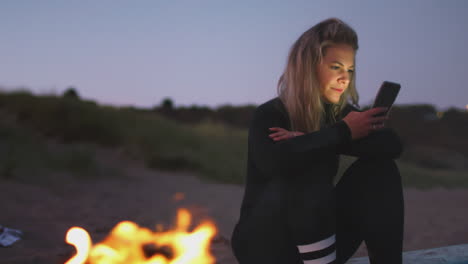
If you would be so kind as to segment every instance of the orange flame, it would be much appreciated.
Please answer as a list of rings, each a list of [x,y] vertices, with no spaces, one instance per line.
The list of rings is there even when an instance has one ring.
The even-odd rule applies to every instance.
[[[78,253],[78,254],[73,257],[64,264],[80,264],[85,262],[91,245],[91,239],[87,231],[79,227],[71,227],[67,233],[66,238],[66,242],[70,244],[74,245]]]
[[[121,222],[113,229],[108,237],[102,242],[92,246],[91,239],[88,234],[84,229],[77,227],[71,227],[67,233],[66,241],[77,249],[77,254],[64,264],[133,264],[213,264],[215,260],[209,251],[209,243],[216,232],[216,227],[210,222],[205,222],[200,225],[192,232],[187,231],[191,222],[191,215],[186,209],[179,209],[177,217],[177,224],[175,229],[164,232],[153,232],[148,229],[140,227],[135,223],[128,221]]]

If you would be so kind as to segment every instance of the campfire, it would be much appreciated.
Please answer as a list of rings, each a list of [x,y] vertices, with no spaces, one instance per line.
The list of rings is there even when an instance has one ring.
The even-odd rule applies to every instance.
[[[215,260],[209,250],[210,242],[216,232],[216,228],[212,222],[203,222],[191,232],[188,231],[191,221],[191,215],[187,209],[179,209],[177,215],[177,221],[176,226],[173,230],[153,232],[146,228],[140,227],[135,223],[128,221],[121,222],[115,226],[109,235],[100,243],[93,245],[90,237],[87,231],[79,227],[73,227],[68,230],[66,237],[66,242],[74,246],[77,252],[75,256],[68,260],[65,264],[155,264],[214,264]]]

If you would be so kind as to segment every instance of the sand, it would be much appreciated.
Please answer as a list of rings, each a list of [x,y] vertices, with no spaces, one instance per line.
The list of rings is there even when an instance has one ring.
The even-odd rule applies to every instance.
[[[202,181],[190,172],[165,172],[147,169],[139,162],[126,159],[116,151],[98,150],[98,157],[101,162],[118,166],[127,177],[106,177],[95,180],[78,180],[63,174],[61,182],[23,183],[12,181],[0,181],[0,224],[8,227],[23,230],[24,238],[8,248],[0,248],[0,263],[18,264],[23,263],[64,263],[75,250],[64,242],[66,231],[73,226],[80,226],[88,230],[95,242],[102,240],[106,235],[120,220],[131,220],[140,225],[153,229],[156,224],[162,224],[167,227],[173,223],[177,208],[189,208],[197,222],[204,218],[211,218],[219,229],[212,246],[212,251],[217,259],[217,263],[226,264],[237,264],[230,250],[229,238],[238,215],[244,187],[236,185],[215,184]],[[405,227],[404,250],[412,250],[468,243],[468,189],[446,189],[439,188],[427,190],[405,189]],[[363,256],[367,254],[363,245],[354,256]],[[185,198],[179,201],[175,199],[176,193],[183,193]]]

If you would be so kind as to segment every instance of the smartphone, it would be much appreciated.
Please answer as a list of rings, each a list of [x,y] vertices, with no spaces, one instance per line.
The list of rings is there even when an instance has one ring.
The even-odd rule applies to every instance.
[[[393,104],[394,103],[399,92],[401,87],[400,84],[387,81],[384,81],[381,86],[374,101],[373,107],[371,108],[380,107],[386,107],[387,109],[386,111],[381,113],[375,116],[383,116],[388,114]]]

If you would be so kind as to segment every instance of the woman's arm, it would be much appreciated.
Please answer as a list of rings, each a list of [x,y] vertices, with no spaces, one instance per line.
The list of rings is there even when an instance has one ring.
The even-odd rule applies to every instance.
[[[360,157],[379,157],[398,158],[402,151],[402,144],[398,136],[393,129],[388,128],[380,129],[373,131],[366,137],[343,143],[336,148],[336,153]],[[271,134],[271,135],[275,141],[283,140],[289,138],[291,138],[304,133],[296,131],[289,131],[281,127],[273,129],[278,132]],[[352,107],[347,107],[348,111],[345,112],[346,116],[351,111],[360,111]]]
[[[338,146],[345,145],[351,138],[349,129],[344,121],[340,121],[329,127],[323,128],[318,131],[304,134],[304,135],[276,142],[269,137],[271,127],[288,127],[287,120],[277,111],[272,107],[265,106],[257,108],[254,114],[249,131],[249,155],[254,162],[256,167],[265,174],[275,176],[289,175],[300,172],[303,168],[310,166],[311,160],[322,156],[327,153],[334,154]]]

